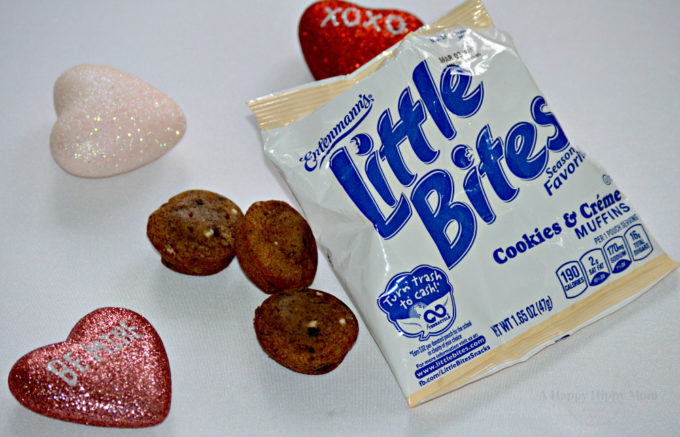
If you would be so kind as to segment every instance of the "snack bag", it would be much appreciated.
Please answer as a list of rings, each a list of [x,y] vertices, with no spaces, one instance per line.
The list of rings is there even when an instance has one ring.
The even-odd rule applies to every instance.
[[[631,301],[676,267],[647,229],[635,209],[607,173],[571,142],[525,67],[507,35],[494,28],[480,1],[470,0],[433,25],[422,28],[350,76],[330,79],[249,102],[260,123],[266,155],[275,163],[298,200],[330,262],[393,371],[411,407],[525,359],[542,349]]]

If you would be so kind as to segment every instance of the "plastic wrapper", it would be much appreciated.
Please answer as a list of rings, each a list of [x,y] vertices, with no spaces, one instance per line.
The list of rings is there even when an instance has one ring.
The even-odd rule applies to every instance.
[[[249,103],[261,126],[265,153],[278,168],[300,204],[332,266],[390,366],[410,406],[414,406],[522,360],[631,301],[677,266],[662,250],[630,202],[607,173],[570,140],[522,62],[508,35],[495,28],[480,1],[470,0],[432,25],[421,28],[350,76],[333,78],[257,99]]]

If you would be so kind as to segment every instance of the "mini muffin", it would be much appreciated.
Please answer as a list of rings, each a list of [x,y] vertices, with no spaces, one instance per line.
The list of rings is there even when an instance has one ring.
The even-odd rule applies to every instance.
[[[238,261],[244,273],[256,286],[266,293],[274,293],[279,291],[304,289],[312,283],[316,273],[318,258],[316,242],[308,223],[298,212],[285,202],[272,200],[256,202],[249,207],[241,223],[235,245]]]
[[[254,326],[257,338],[263,350],[273,359],[283,366],[302,374],[322,374],[330,372],[340,364],[353,345],[358,335],[358,322],[352,311],[341,301],[332,295],[312,289],[277,293],[267,298],[255,311]]]
[[[189,190],[175,196],[150,215],[147,225],[147,236],[161,256],[162,263],[174,271],[185,274],[202,276],[216,273],[227,267],[235,256],[234,243],[234,236],[239,224],[243,219],[243,213],[236,204],[224,196],[206,190]]]

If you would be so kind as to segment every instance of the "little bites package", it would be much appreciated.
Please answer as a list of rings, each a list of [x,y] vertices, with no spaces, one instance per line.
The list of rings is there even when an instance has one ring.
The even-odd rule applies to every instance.
[[[522,360],[634,299],[675,267],[614,181],[569,139],[519,57],[508,36],[494,27],[480,2],[469,1],[433,25],[421,29],[350,76],[335,78],[249,102],[260,123],[266,155],[275,163],[298,200],[330,262],[393,371],[411,407]]]

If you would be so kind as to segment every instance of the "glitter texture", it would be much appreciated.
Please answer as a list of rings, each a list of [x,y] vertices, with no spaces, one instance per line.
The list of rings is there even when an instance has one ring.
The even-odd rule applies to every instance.
[[[108,177],[133,170],[157,159],[173,147],[182,137],[186,128],[186,119],[180,107],[164,93],[145,82],[129,74],[110,67],[97,65],[78,65],[64,72],[57,80],[54,87],[54,103],[58,118],[51,132],[50,143],[53,157],[62,168],[73,175],[84,177]]]
[[[162,341],[150,323],[142,316],[124,308],[101,308],[85,316],[73,328],[66,341],[42,347],[27,354],[14,365],[9,376],[9,389],[22,405],[39,414],[67,421],[98,426],[135,428],[155,425],[163,421],[169,412],[171,399],[171,383],[169,363]]]
[[[423,25],[422,21],[407,12],[391,9],[369,9],[344,1],[319,1],[308,7],[301,17],[299,25],[299,40],[303,54],[312,74],[317,80],[339,75],[349,74],[402,39],[405,35]]]

